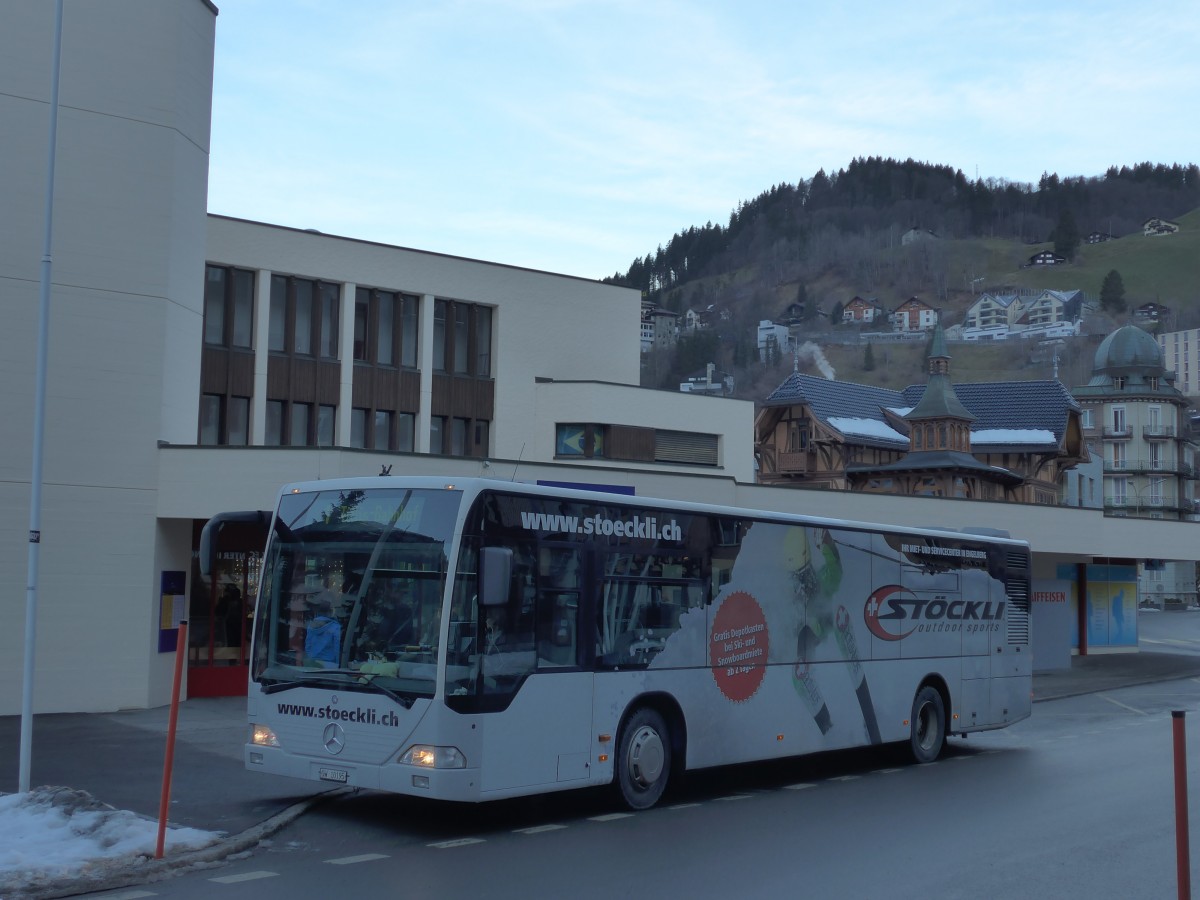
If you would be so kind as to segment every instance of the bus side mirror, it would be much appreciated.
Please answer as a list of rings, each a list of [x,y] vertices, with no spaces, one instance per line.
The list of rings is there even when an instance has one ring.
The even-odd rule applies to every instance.
[[[218,550],[218,537],[225,524],[238,522],[243,523],[254,523],[264,526],[270,521],[272,513],[268,511],[239,511],[220,513],[214,516],[204,525],[200,537],[198,552],[200,574],[206,580],[210,577],[213,570]]]
[[[484,547],[481,552],[480,569],[480,605],[485,606],[502,606],[508,603],[513,563],[513,552],[511,548],[501,547]]]

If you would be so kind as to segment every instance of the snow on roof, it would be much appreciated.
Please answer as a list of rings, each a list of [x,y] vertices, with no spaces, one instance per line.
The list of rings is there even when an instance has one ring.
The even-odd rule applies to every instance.
[[[833,427],[847,435],[851,434],[866,437],[881,438],[908,443],[908,438],[881,421],[875,419],[843,417],[830,417],[827,421]]]
[[[1056,443],[1054,434],[1051,430],[1039,429],[983,429],[971,432],[971,440],[973,444],[1052,444]]]

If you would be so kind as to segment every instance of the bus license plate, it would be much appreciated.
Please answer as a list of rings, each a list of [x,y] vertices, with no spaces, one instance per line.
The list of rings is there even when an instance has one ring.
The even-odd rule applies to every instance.
[[[348,783],[348,771],[344,770],[325,768],[319,768],[318,773],[320,780],[344,783]]]

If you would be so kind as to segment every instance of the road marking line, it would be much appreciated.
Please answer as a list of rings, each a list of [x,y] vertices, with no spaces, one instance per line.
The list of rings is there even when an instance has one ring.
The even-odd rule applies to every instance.
[[[855,774],[847,774],[849,775],[836,776],[831,778],[830,780],[844,782],[858,779],[862,776]]]
[[[105,900],[142,900],[142,898],[154,897],[159,895],[152,892],[141,890],[131,890],[126,892],[106,894],[104,896]]]
[[[277,877],[279,873],[268,871],[258,870],[239,874],[210,878],[209,880],[213,882],[225,884],[230,884],[262,879],[272,877]]]
[[[898,772],[903,771],[903,769],[898,767],[893,767],[891,768],[885,768],[873,771],[873,774],[890,774]]]
[[[715,798],[720,801],[734,801],[750,799],[752,795],[746,794],[739,794],[735,795],[729,795]]]
[[[560,824],[546,824],[544,825],[515,829],[513,833],[520,833],[529,835],[558,830],[564,829],[568,826]]]
[[[613,821],[633,816],[633,813],[611,813],[588,818],[590,821],[599,822],[606,822]]]
[[[785,786],[785,789],[792,790],[801,790],[816,787],[816,783],[799,783]]]
[[[484,842],[483,838],[462,838],[458,839],[450,840],[428,844],[427,846],[439,849],[450,849]]]
[[[680,810],[700,807],[702,804],[695,802],[690,803],[682,803],[669,806],[666,808],[673,810]]]
[[[335,865],[347,865],[389,858],[386,854],[370,853],[353,856],[324,860],[325,863]]]
[[[1150,715],[1146,712],[1116,700],[1102,693],[1097,695],[1102,699],[1107,701],[1119,707],[1143,716],[1147,716]],[[1099,732],[1088,732],[1091,733],[1101,733]]]

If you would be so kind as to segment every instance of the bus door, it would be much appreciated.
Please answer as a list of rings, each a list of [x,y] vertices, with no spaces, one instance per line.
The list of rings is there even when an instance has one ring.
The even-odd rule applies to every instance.
[[[588,642],[582,639],[580,625],[588,554],[582,544],[531,540],[512,541],[513,563],[508,604],[481,609],[481,698],[489,708],[504,704],[483,725],[483,792],[523,787],[584,782],[588,779],[592,704],[592,679]]]

